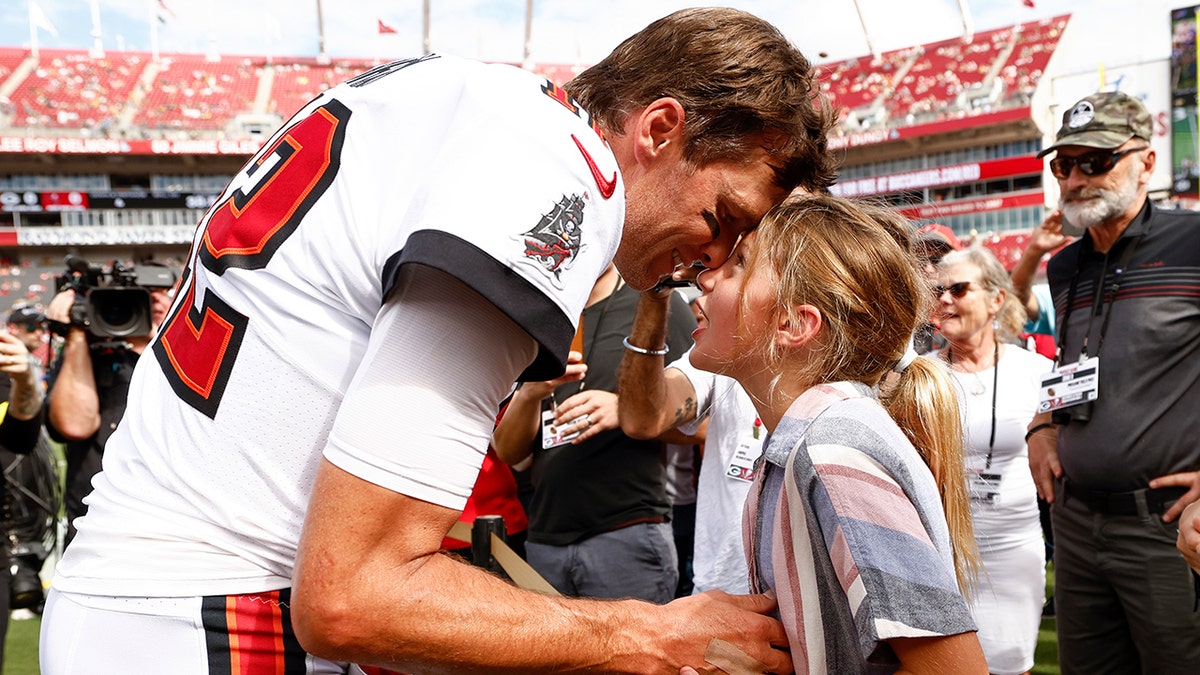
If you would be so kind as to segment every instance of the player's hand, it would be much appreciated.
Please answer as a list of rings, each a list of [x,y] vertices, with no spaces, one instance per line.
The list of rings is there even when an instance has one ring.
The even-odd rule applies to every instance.
[[[1149,482],[1149,486],[1155,489],[1163,487],[1187,487],[1188,491],[1181,496],[1162,516],[1163,522],[1172,522],[1186,507],[1200,499],[1200,472],[1183,472],[1154,478]],[[1182,530],[1183,523],[1181,521],[1180,525]]]
[[[1038,495],[1049,504],[1054,502],[1054,484],[1056,479],[1061,478],[1063,472],[1059,460],[1057,450],[1057,429],[1042,429],[1030,436],[1028,443],[1028,456],[1031,471]]]
[[[564,433],[574,433],[577,429],[581,433],[572,440],[572,444],[578,444],[608,430],[619,428],[618,396],[613,393],[599,390],[585,390],[568,398],[557,406],[555,422]]]
[[[1200,500],[1190,504],[1182,510],[1182,515],[1179,522],[1179,530],[1177,540],[1177,547],[1189,565],[1196,571],[1200,573]]]
[[[679,672],[700,675],[716,675],[724,672],[704,659],[711,639],[718,638],[730,643],[752,658],[766,666],[763,672],[787,675],[794,672],[783,626],[780,622],[765,615],[775,608],[775,600],[765,595],[730,595],[717,590],[678,599],[662,607],[667,617],[658,631],[658,643],[665,649],[671,662],[678,664]]]

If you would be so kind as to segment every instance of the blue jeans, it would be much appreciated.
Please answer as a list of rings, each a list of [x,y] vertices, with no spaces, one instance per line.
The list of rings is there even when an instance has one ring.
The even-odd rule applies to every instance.
[[[622,598],[636,598],[661,604],[673,599],[678,579],[677,561],[671,525],[667,523],[639,523],[616,530],[599,534],[567,546],[556,546],[526,541],[527,562],[562,594],[570,596],[617,599]]]

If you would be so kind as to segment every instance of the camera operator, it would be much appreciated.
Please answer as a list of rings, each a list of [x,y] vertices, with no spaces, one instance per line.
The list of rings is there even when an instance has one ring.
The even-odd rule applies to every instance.
[[[0,378],[0,395],[5,403],[0,403],[0,445],[7,451],[18,454],[26,454],[35,449],[41,427],[42,390],[31,364],[29,352],[20,339],[6,332],[0,332],[0,374],[8,375]],[[0,591],[0,667],[3,662],[3,647],[8,625],[12,579],[11,568],[6,554],[2,559],[6,564],[0,566],[0,580],[4,581]],[[0,503],[4,502],[7,485],[0,479]]]
[[[150,292],[149,329],[142,333],[119,336],[97,335],[95,320],[90,330],[85,321],[88,285],[64,288],[54,297],[46,309],[46,316],[55,332],[64,336],[61,352],[51,370],[47,395],[46,426],[52,438],[65,444],[67,471],[64,499],[68,525],[65,544],[69,545],[75,534],[75,519],[87,512],[83,499],[92,491],[91,480],[100,469],[104,445],[124,414],[129,384],[136,361],[169,311],[175,276],[168,268],[156,266],[162,273],[147,279],[137,278],[137,287]],[[114,264],[117,274],[128,271]]]
[[[31,306],[24,305],[13,307],[7,318],[7,331],[19,339],[30,353],[35,375],[39,382],[43,380],[45,368],[48,362],[49,348],[46,338],[46,319],[43,313]]]

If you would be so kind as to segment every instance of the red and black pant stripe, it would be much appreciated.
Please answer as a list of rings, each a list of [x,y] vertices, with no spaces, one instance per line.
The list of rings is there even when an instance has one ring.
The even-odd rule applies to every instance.
[[[210,675],[306,675],[306,654],[299,644],[292,629],[290,610],[290,588],[276,591],[233,596],[210,596],[202,598],[202,620],[206,638]]]

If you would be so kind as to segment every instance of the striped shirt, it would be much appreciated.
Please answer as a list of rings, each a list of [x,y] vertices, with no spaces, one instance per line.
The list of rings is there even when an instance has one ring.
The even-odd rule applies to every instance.
[[[841,382],[810,388],[793,403],[765,446],[763,464],[747,503],[744,526],[753,589],[757,592],[772,591],[776,595],[797,673],[892,673],[900,663],[886,641],[892,638],[946,636],[976,630],[967,606],[956,584],[949,536],[936,483],[923,460],[865,384]]]

